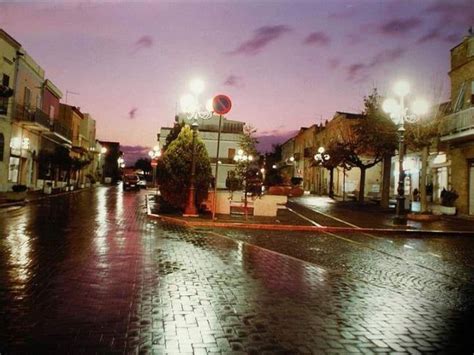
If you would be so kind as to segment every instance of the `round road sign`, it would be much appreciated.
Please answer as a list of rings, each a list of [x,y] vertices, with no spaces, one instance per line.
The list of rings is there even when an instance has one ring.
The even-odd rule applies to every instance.
[[[221,115],[225,114],[229,112],[232,106],[232,105],[231,101],[229,97],[225,95],[218,95],[213,98],[213,106],[214,112],[220,115]]]

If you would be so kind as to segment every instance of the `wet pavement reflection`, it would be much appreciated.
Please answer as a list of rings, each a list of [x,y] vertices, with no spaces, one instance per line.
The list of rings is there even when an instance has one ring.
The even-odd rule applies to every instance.
[[[468,327],[473,315],[472,241],[467,239],[404,240],[357,235],[346,241],[335,236],[286,233],[192,230],[160,223],[145,216],[144,192],[123,192],[120,187],[101,187],[96,189],[54,198],[20,208],[0,211],[0,353],[36,352],[65,353],[115,352],[120,353],[225,353],[232,352],[259,353],[440,352],[460,352],[472,349],[472,327]]]

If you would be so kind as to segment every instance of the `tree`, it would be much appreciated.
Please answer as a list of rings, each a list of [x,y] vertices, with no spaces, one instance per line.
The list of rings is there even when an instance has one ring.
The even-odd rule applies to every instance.
[[[406,122],[405,125],[406,130],[405,137],[408,148],[415,151],[421,151],[421,165],[422,163],[420,181],[420,198],[421,212],[427,212],[427,193],[426,189],[429,151],[431,146],[435,140],[439,135],[439,131],[441,127],[443,113],[440,106],[436,106],[430,113],[425,116],[420,118],[414,122]]]
[[[151,160],[147,158],[140,158],[135,162],[134,167],[136,169],[144,170],[143,171],[144,173],[148,173],[152,171]]]
[[[352,124],[341,126],[338,136],[331,145],[331,151],[341,156],[343,162],[360,169],[361,174],[359,188],[359,202],[364,203],[366,170],[374,166],[380,162],[385,158],[393,154],[397,146],[397,135],[396,126],[385,113],[381,110],[381,97],[375,88],[369,96],[364,97],[364,109],[362,113],[362,117]]]
[[[172,142],[178,137],[182,129],[185,125],[185,123],[183,122],[175,122],[173,126],[173,127],[169,133],[166,138],[165,143],[163,147],[163,151],[167,151],[166,150],[171,143]]]
[[[239,147],[242,151],[242,155],[248,157],[252,157],[252,160],[238,160],[235,171],[237,176],[244,185],[249,175],[255,175],[258,170],[257,158],[258,154],[256,146],[259,142],[255,136],[256,131],[253,127],[245,125],[244,131],[239,140]]]
[[[280,185],[283,183],[283,177],[278,169],[274,168],[281,160],[281,144],[273,144],[272,147],[272,152],[265,154],[265,165],[264,167],[266,172],[264,184],[267,186],[271,186]]]
[[[190,184],[190,177],[192,158],[192,140],[193,133],[189,126],[185,126],[181,131],[176,139],[171,142],[158,162],[157,171],[158,180],[160,184],[160,190],[162,198],[169,204],[174,207],[183,210],[186,204],[188,191]],[[196,141],[195,170],[195,176],[196,202],[198,206],[207,197],[207,193],[212,177],[210,161],[205,146],[201,140],[197,137]]]

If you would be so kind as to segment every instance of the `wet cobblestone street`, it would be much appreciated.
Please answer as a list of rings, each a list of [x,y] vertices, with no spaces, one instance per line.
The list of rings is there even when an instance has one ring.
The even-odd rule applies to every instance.
[[[190,229],[165,224],[147,217],[143,192],[122,192],[120,187],[102,188],[54,198],[23,207],[0,210],[0,353],[171,353],[316,353],[473,353],[474,333],[470,324],[474,315],[474,239],[469,237],[416,239],[358,234],[345,235],[250,231]]]

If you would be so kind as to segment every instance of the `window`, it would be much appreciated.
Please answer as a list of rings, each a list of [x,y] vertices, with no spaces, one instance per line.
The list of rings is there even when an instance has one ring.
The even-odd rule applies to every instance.
[[[25,87],[24,92],[24,105],[27,109],[30,106],[31,102],[31,90],[29,88]]]
[[[228,151],[228,158],[232,160],[234,159],[235,155],[235,149],[233,148],[229,148]]]
[[[2,115],[6,115],[8,111],[8,107],[9,99],[5,97],[0,97],[0,114]],[[8,75],[4,74],[3,73],[2,80],[2,86],[8,87],[9,85],[9,81],[10,79]]]
[[[4,153],[4,137],[3,133],[0,133],[0,161],[3,161]]]
[[[49,117],[52,121],[54,119],[55,109],[55,108],[52,104],[49,109]]]
[[[463,82],[461,85],[460,90],[457,97],[454,108],[454,112],[457,112],[463,108],[464,94],[465,90],[465,86],[466,82]]]
[[[471,106],[473,106],[474,104],[474,80],[472,81],[471,82]]]
[[[10,157],[9,170],[8,180],[11,182],[16,183],[18,182],[19,165],[20,159],[17,157]]]
[[[9,84],[9,79],[10,79],[8,75],[4,74],[3,75],[2,80],[2,84],[3,86],[7,86],[8,88]]]

